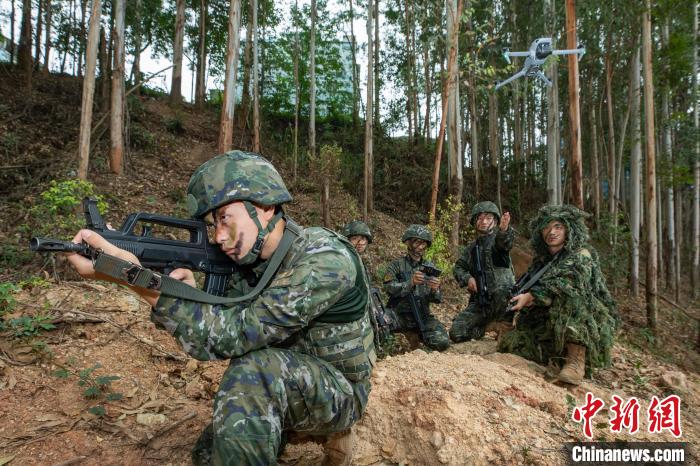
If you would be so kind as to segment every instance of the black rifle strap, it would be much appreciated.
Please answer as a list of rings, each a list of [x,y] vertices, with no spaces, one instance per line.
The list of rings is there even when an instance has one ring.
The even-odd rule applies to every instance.
[[[94,267],[96,271],[117,279],[125,281],[133,286],[155,290],[159,290],[161,294],[208,304],[233,304],[251,300],[257,297],[269,283],[284,259],[294,241],[301,234],[302,228],[291,220],[286,219],[285,231],[279,245],[273,254],[268,265],[259,281],[251,292],[245,295],[233,298],[221,297],[210,294],[180,281],[145,268],[138,265],[104,253],[98,255],[95,260]]]
[[[528,291],[534,284],[538,282],[543,275],[558,258],[559,256],[559,251],[549,262],[544,265],[534,273],[524,285],[518,290],[520,294]]]

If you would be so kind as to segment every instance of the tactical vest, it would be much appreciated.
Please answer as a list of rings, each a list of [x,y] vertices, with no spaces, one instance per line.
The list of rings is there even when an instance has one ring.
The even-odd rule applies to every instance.
[[[330,363],[350,381],[357,382],[367,380],[376,361],[373,331],[368,312],[368,305],[370,298],[368,281],[360,258],[352,246],[346,239],[334,232],[326,230],[341,241],[351,254],[357,277],[354,286],[343,294],[339,300],[301,332],[290,348],[313,355]]]

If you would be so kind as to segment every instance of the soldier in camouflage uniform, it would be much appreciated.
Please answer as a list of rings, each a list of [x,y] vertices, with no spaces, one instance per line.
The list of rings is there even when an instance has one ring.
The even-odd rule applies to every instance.
[[[588,242],[589,238],[584,219],[587,214],[573,206],[545,206],[540,209],[538,217],[530,223],[531,244],[536,254],[529,271],[535,271],[550,262],[549,267],[528,292],[515,296],[512,300],[514,310],[519,313],[516,318],[516,329],[506,334],[499,342],[499,351],[514,353],[542,364],[553,363],[564,366],[557,377],[564,383],[577,384],[595,368],[609,366],[611,362],[610,355],[617,323],[616,305],[608,290],[599,265],[597,253]]]
[[[370,390],[370,374],[376,359],[369,315],[369,287],[360,258],[344,237],[323,228],[301,228],[285,216],[281,206],[292,199],[280,176],[269,162],[256,154],[232,151],[207,161],[193,175],[188,186],[188,207],[193,218],[205,220],[214,227],[214,239],[228,256],[241,267],[230,279],[230,296],[249,294],[269,264],[280,264],[268,284],[249,300],[231,305],[214,305],[166,295],[153,290],[133,288],[153,305],[152,320],[169,331],[189,354],[199,360],[230,359],[230,364],[223,377],[214,401],[212,425],[204,432],[193,452],[194,464],[266,465],[275,463],[283,448],[283,433],[292,432],[327,435],[326,451],[328,464],[349,464],[352,456],[352,426],[364,413]],[[134,256],[111,245],[92,232],[83,229],[75,238],[131,261],[138,262]],[[86,276],[94,275],[89,259],[71,256],[77,269]],[[194,286],[193,272],[178,268],[170,275]]]
[[[510,256],[514,238],[514,232],[510,225],[510,215],[507,211],[501,216],[499,209],[493,202],[478,202],[473,208],[471,214],[471,224],[475,227],[477,239],[464,248],[453,270],[454,277],[461,287],[467,287],[470,293],[470,299],[467,308],[455,317],[450,328],[450,337],[455,343],[481,338],[489,324],[499,324],[503,321],[508,299],[514,280]],[[479,258],[486,284],[486,290],[477,290],[477,268],[475,256],[477,249],[480,253]],[[482,293],[486,305],[479,305],[478,293]],[[497,328],[505,328],[504,324]]]
[[[384,274],[384,290],[390,298],[387,307],[393,310],[398,317],[400,331],[414,331],[418,329],[409,299],[409,295],[413,294],[422,314],[425,330],[423,337],[425,345],[432,349],[440,351],[447,349],[450,343],[446,328],[430,313],[429,304],[433,302],[437,303],[441,302],[440,282],[439,278],[433,277],[428,278],[420,270],[422,265],[434,266],[431,262],[423,260],[423,255],[432,242],[432,234],[426,226],[413,224],[408,227],[400,240],[407,245],[407,255],[390,263],[386,268]]]
[[[375,336],[375,348],[380,359],[389,353],[394,343],[394,340],[392,332],[398,324],[398,320],[394,313],[389,309],[384,307],[382,303],[381,296],[378,289],[374,287],[370,284],[372,299],[372,311],[371,315]],[[362,221],[356,220],[345,225],[342,231],[342,233],[362,256],[370,243],[374,240],[368,225]],[[368,278],[370,275],[365,265],[365,273]]]

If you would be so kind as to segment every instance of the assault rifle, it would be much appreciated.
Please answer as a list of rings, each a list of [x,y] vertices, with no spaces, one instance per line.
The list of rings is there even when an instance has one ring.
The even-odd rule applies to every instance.
[[[217,245],[209,242],[206,224],[202,221],[183,219],[155,214],[139,212],[128,215],[121,228],[117,230],[110,229],[99,212],[96,200],[84,198],[83,205],[87,228],[98,233],[113,245],[132,253],[137,257],[144,268],[153,269],[168,275],[173,269],[182,267],[205,273],[204,291],[217,296],[224,296],[229,276],[236,270],[236,265]],[[94,259],[101,252],[84,243],[76,244],[71,242],[39,237],[33,237],[30,242],[30,250],[38,252],[76,252],[86,257]],[[167,238],[154,237],[154,225],[167,228]],[[183,233],[188,238],[184,240],[176,239],[175,233]],[[125,275],[124,279],[128,282],[131,277]]]
[[[476,274],[475,278],[477,283],[477,292],[476,296],[478,307],[484,307],[489,306],[490,302],[490,298],[489,293],[485,270],[481,261],[481,247],[477,241],[473,250],[474,258],[474,262],[476,270]]]
[[[384,307],[378,288],[371,287],[371,295],[373,307],[372,311],[376,334],[375,337],[375,345],[381,348],[381,342],[385,340],[397,326],[397,318],[392,312]]]
[[[414,291],[412,289],[408,296],[408,297],[414,319],[419,330],[422,340],[426,343],[426,330],[423,316],[428,314],[427,305],[423,299],[415,295]],[[426,264],[420,266],[419,271],[420,271],[430,278],[436,278],[440,276],[441,270]]]
[[[512,298],[521,294],[526,293],[533,287],[550,267],[555,262],[559,256],[558,252],[551,260],[536,270],[525,272],[516,282],[511,289],[508,297],[505,315],[510,321],[511,317],[514,325],[515,325],[520,311],[514,311],[511,301]]]

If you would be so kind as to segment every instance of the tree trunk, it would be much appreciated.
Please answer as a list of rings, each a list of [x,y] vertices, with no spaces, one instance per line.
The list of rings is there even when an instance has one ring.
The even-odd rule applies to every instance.
[[[693,204],[693,222],[692,275],[692,294],[695,299],[700,293],[700,140],[696,139],[695,152],[694,175]],[[698,91],[698,50],[697,41],[694,42],[693,69],[693,115],[696,134],[700,134],[700,112],[699,103],[700,95]],[[693,12],[693,37],[698,38],[698,2],[695,2]]]
[[[374,96],[374,112],[373,135],[375,130],[379,130],[381,122],[380,119],[380,83],[380,43],[379,20],[379,4],[380,0],[372,0],[375,6],[374,17],[374,40],[373,44],[374,60],[373,62],[374,74],[373,86],[375,95]]]
[[[110,116],[111,120],[110,129],[110,167],[112,172],[118,175],[123,174],[123,156],[124,148],[123,125],[124,85],[124,65],[125,61],[124,52],[125,6],[124,0],[114,0],[113,7],[115,10],[115,26],[112,34],[114,47],[111,89],[111,105]]]
[[[134,58],[132,70],[134,78],[135,94],[140,95],[141,77],[140,63],[142,40],[142,29],[141,20],[142,0],[136,0],[135,9],[134,41]]]
[[[103,111],[107,111],[109,108],[109,97],[110,93],[109,78],[111,72],[108,58],[106,32],[102,26],[100,30],[99,57],[100,69],[100,78],[99,83],[100,87],[99,106]]]
[[[363,220],[368,223],[370,214],[373,210],[373,108],[373,82],[374,78],[373,61],[374,57],[372,39],[373,13],[374,15],[373,0],[368,0],[367,11],[367,74],[366,97],[365,120],[364,161],[364,185],[363,208]]]
[[[221,114],[218,148],[219,153],[223,153],[232,149],[232,144],[235,101],[237,81],[240,23],[240,0],[230,0],[228,24],[228,35],[226,61],[226,68],[224,92]]]
[[[353,127],[355,131],[358,131],[359,125],[359,80],[356,55],[356,38],[354,32],[354,18],[353,1],[349,0],[349,15],[350,35],[350,39],[352,67],[352,115]]]
[[[197,70],[195,94],[195,108],[200,111],[203,109],[206,99],[206,80],[205,80],[207,60],[206,35],[207,31],[208,9],[208,0],[200,0],[199,26],[198,43],[198,51],[196,68]]]
[[[81,119],[79,141],[79,160],[78,179],[87,180],[88,163],[89,164],[93,101],[95,86],[96,62],[100,28],[101,6],[101,0],[92,0],[91,13],[89,25],[89,32],[86,56],[86,70],[83,85],[81,105]]]
[[[490,92],[488,96],[489,134],[489,151],[490,169],[489,173],[494,174],[498,165],[499,151],[498,128],[498,102],[496,92]]]
[[[34,70],[39,70],[41,65],[41,47],[42,21],[43,0],[37,0],[37,13],[36,26],[35,39],[34,66]]]
[[[299,65],[300,46],[299,39],[299,35],[296,16],[298,13],[298,2],[295,0],[294,13],[293,19],[294,23],[295,52],[294,55],[294,77],[295,95],[294,136],[293,159],[293,179],[296,184],[298,170],[298,144],[299,122],[300,92]]]
[[[78,77],[83,77],[83,57],[85,53],[86,43],[85,44],[86,28],[85,21],[87,14],[87,0],[80,0],[81,17],[80,24],[79,50],[78,63],[78,68],[77,73]]]
[[[252,0],[248,0],[248,4],[249,8],[248,13],[248,23],[246,29],[246,37],[243,61],[243,77],[241,103],[241,110],[237,119],[239,128],[244,128],[247,126],[247,122],[250,106],[250,91],[251,61],[253,37],[253,28],[251,24],[254,13],[253,10],[254,5]]]
[[[10,59],[11,57],[10,63],[13,64],[15,63],[15,17],[16,13],[15,8],[15,0],[11,0],[10,29]]]
[[[641,95],[640,84],[640,49],[636,47],[632,61],[632,84],[631,115],[631,141],[632,145],[631,154],[630,226],[632,243],[631,280],[630,284],[633,297],[637,297],[639,293],[639,259],[640,253],[639,249],[640,239],[641,179],[641,159],[642,155],[641,138],[640,99]]]
[[[642,18],[643,30],[643,58],[644,80],[644,100],[646,140],[646,167],[647,189],[646,203],[647,255],[646,294],[647,324],[652,331],[656,331],[657,325],[657,246],[656,210],[657,206],[656,197],[655,140],[652,58],[651,20],[650,16],[651,0],[645,0],[646,7]]]
[[[476,200],[480,199],[481,186],[480,171],[481,170],[480,163],[479,141],[478,124],[478,118],[476,96],[476,84],[473,72],[470,72],[470,90],[469,94],[470,114],[470,140],[472,160],[472,168],[474,176],[474,180],[475,196]]]
[[[254,33],[253,58],[253,152],[257,153],[261,153],[260,132],[260,118],[259,85],[259,47],[258,24],[258,0],[250,0],[253,5],[253,17],[252,26]]]
[[[455,75],[452,69],[456,67],[456,58],[457,52],[456,47],[450,47],[448,55],[447,74],[448,78],[444,80],[444,85],[442,93],[442,106],[439,133],[436,142],[436,150],[435,154],[431,197],[430,220],[431,223],[436,220],[437,200],[439,187],[439,177],[444,138],[447,124],[447,117],[449,94],[449,89],[451,82],[450,77]],[[463,0],[459,0],[457,7],[457,11],[456,18],[461,18],[463,4]],[[458,29],[456,32],[458,38]]]
[[[316,0],[311,0],[311,19],[310,38],[309,55],[310,59],[309,68],[309,92],[310,96],[309,123],[309,156],[311,159],[315,158],[316,150],[315,118],[316,108],[316,91],[315,68],[315,46],[316,24],[316,18],[317,14],[316,7]]]
[[[431,101],[432,95],[430,67],[431,66],[427,41],[423,41],[423,52],[424,74],[424,80],[425,88],[424,90],[426,103],[425,104],[425,110],[423,134],[424,144],[427,146],[430,135],[430,112],[432,103]]]
[[[27,95],[30,95],[32,90],[32,55],[31,51],[32,45],[31,5],[31,0],[23,0],[22,21],[18,54],[18,62],[19,68],[24,76],[24,90]]]
[[[185,0],[177,0],[176,5],[176,9],[175,32],[173,46],[173,67],[171,84],[170,101],[172,105],[177,105],[181,103],[182,99],[182,81],[183,59],[184,32],[185,12]]]
[[[592,189],[593,193],[594,209],[595,227],[599,229],[600,223],[601,197],[600,182],[600,172],[598,152],[597,130],[596,111],[594,101],[593,85],[591,81],[589,88],[591,107],[590,115],[591,129],[591,152],[592,156],[591,161]]]
[[[44,6],[46,16],[45,20],[46,24],[45,51],[44,56],[44,66],[42,69],[42,73],[44,76],[48,76],[50,71],[50,60],[51,38],[51,33],[52,11],[51,0],[45,0],[45,8]]]
[[[571,173],[572,203],[581,209],[584,209],[583,201],[582,178],[582,161],[580,133],[579,83],[578,60],[578,55],[568,55],[568,66],[569,72],[568,85],[569,91],[569,115],[570,121]],[[572,49],[577,49],[575,0],[566,0],[566,14],[567,48]]]
[[[414,142],[414,132],[415,130],[413,126],[414,121],[413,114],[414,109],[412,108],[413,98],[411,60],[411,26],[409,22],[409,2],[412,0],[404,0],[404,35],[406,55],[406,59],[404,65],[404,76],[406,84],[406,113],[408,125],[408,140],[409,146],[413,146]]]
[[[455,203],[461,203],[462,199],[463,184],[461,135],[459,79],[459,66],[456,60],[448,70],[448,77],[449,83],[447,124],[448,140],[448,159],[450,170],[450,193]],[[459,52],[459,25],[460,18],[457,13],[459,7],[458,0],[446,0],[446,7],[448,30],[448,40],[451,48],[447,56],[454,52],[456,56]],[[453,214],[449,248],[451,252],[455,253],[458,247],[460,218],[458,209]]]

